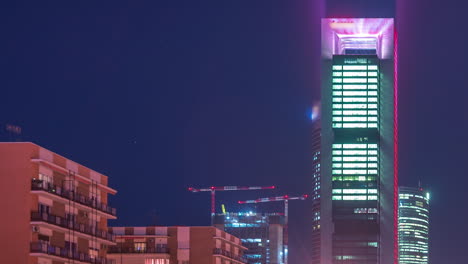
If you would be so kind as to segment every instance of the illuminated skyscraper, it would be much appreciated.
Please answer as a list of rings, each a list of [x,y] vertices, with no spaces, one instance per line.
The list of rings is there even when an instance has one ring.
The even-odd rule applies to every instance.
[[[428,264],[429,250],[429,193],[420,188],[400,187],[399,190],[399,215],[398,219],[399,257],[399,264]]]
[[[397,167],[397,116],[396,55],[394,22],[393,15],[378,9],[377,1],[357,1],[329,0],[327,4],[326,13],[328,18],[322,19],[322,73],[321,106],[320,197],[320,262],[314,263],[329,264],[398,264],[397,218],[398,208]],[[339,18],[344,15],[349,18]]]
[[[215,227],[237,237],[242,241],[242,245],[246,247],[244,254],[247,263],[252,264],[284,264],[284,258],[283,253],[284,243],[283,245],[285,219],[284,215],[272,213],[268,214],[264,213],[247,212],[243,213],[229,213],[216,215],[214,223]]]

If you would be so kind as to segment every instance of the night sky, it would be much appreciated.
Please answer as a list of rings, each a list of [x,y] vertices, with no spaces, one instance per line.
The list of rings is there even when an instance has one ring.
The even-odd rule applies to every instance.
[[[315,1],[291,0],[202,0],[198,1],[121,1],[39,1],[3,3],[0,9],[1,124],[12,123],[22,127],[24,139],[38,144],[109,176],[110,186],[119,191],[110,201],[118,210],[118,220],[110,221],[110,225],[209,225],[209,193],[191,194],[185,188],[227,185],[278,185],[277,191],[218,193],[217,210],[223,202],[229,211],[253,208],[237,206],[235,201],[284,194],[296,195],[309,192],[311,188],[311,121],[309,117],[313,103],[319,100],[320,32],[319,23],[323,5]],[[399,111],[400,183],[416,187],[419,179],[431,192],[431,264],[466,263],[468,210],[466,205],[468,129],[467,86],[468,45],[466,9],[459,0],[402,0],[398,2],[399,58]],[[291,202],[290,264],[306,263],[310,230],[310,201]],[[262,204],[258,210],[281,211],[281,204]]]

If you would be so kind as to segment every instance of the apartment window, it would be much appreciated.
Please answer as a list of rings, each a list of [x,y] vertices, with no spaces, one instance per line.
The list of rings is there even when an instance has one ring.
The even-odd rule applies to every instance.
[[[145,259],[145,260],[144,264],[170,264],[169,259],[153,258],[149,258]],[[188,264],[188,261],[187,262]]]
[[[134,244],[134,248],[136,252],[145,252],[146,250],[146,243],[144,242],[135,242]]]

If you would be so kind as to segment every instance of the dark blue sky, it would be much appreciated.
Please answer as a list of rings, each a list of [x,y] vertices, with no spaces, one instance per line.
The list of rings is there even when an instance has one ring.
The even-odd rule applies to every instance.
[[[209,194],[188,194],[186,187],[220,185],[279,185],[277,192],[250,193],[246,192],[218,193],[219,201],[225,203],[228,210],[238,209],[234,201],[284,193],[297,194],[308,192],[311,185],[311,124],[308,116],[313,102],[318,100],[320,40],[319,23],[321,7],[313,1],[294,0],[218,1],[196,1],[100,2],[84,1],[37,1],[2,4],[0,11],[1,31],[0,51],[1,123],[11,122],[23,127],[25,138],[108,175],[112,186],[119,191],[111,204],[118,208],[119,218],[113,225],[146,225],[156,223],[160,225],[209,225]],[[468,146],[467,83],[466,79],[468,52],[466,9],[457,0],[435,1],[412,0],[398,2],[400,127],[400,183],[415,186],[419,178],[432,192],[431,254],[432,264],[465,263],[466,259],[468,213],[464,203],[467,183],[466,152]],[[291,203],[291,264],[300,263],[307,257],[309,202]],[[262,205],[264,209],[277,210],[281,208]]]

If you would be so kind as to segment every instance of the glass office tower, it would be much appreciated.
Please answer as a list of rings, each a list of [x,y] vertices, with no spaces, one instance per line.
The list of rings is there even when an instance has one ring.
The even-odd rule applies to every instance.
[[[429,250],[429,193],[421,188],[399,187],[399,214],[398,218],[399,260],[399,264],[428,264]]]
[[[396,264],[398,260],[397,221],[398,199],[396,157],[397,143],[396,86],[394,82],[396,76],[394,34],[394,22],[392,18],[328,18],[322,20],[322,52],[323,66],[321,131],[320,220],[320,264]]]

